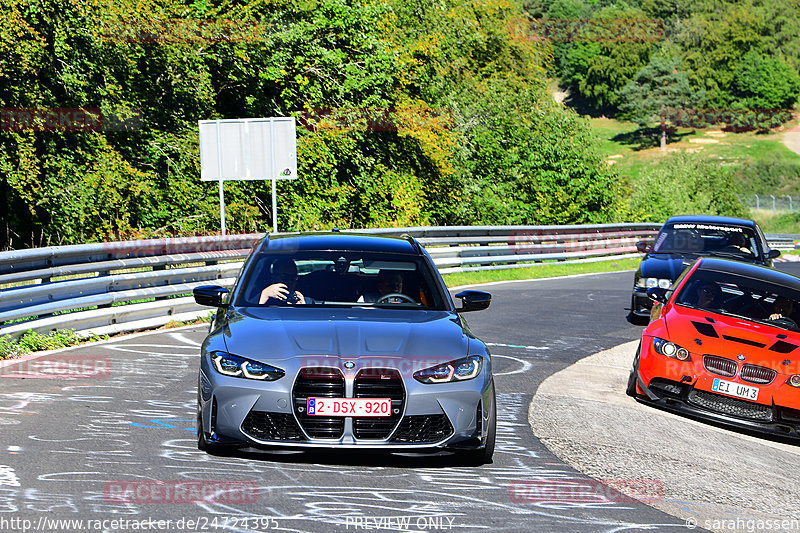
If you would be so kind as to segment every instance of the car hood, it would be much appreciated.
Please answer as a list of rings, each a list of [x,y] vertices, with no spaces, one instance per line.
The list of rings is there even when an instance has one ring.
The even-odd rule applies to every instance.
[[[419,361],[413,367],[420,368],[468,356],[470,342],[480,342],[470,336],[455,313],[440,311],[362,309],[269,308],[245,308],[234,313],[223,332],[226,349],[233,354],[265,362],[277,362],[288,359],[305,358],[304,366],[313,366],[315,360],[319,364],[339,366],[337,360],[354,360],[360,366],[391,365],[397,359]]]
[[[782,374],[800,373],[800,333],[730,317],[676,306],[666,317],[666,326],[671,341],[686,348],[693,354],[711,354],[736,360],[739,355],[746,357],[743,362],[772,368]]]
[[[674,280],[677,279],[686,267],[692,263],[699,255],[688,254],[648,254],[642,261],[640,267],[641,277],[646,278],[657,278]]]

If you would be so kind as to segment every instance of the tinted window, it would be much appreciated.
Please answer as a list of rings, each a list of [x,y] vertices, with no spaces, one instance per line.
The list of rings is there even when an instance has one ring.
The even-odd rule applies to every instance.
[[[675,301],[678,305],[707,310],[723,314],[727,314],[754,321],[767,323],[783,328],[796,330],[797,313],[800,308],[800,291],[786,286],[751,278],[701,269],[694,272],[690,279],[684,284]],[[777,315],[789,320],[779,321]]]
[[[291,295],[298,291],[306,301],[305,305],[340,307],[416,308],[442,310],[446,309],[445,300],[436,285],[435,278],[422,257],[411,255],[331,251],[307,251],[291,253],[259,253],[250,262],[237,295],[236,305],[242,306],[277,305],[292,305],[296,303],[262,296],[263,290],[274,284],[282,284]]]
[[[753,258],[758,250],[755,233],[750,228],[735,226],[711,224],[687,223],[677,223],[664,226],[657,236],[653,248],[653,252],[662,253],[668,253],[672,252],[683,253],[714,254]]]

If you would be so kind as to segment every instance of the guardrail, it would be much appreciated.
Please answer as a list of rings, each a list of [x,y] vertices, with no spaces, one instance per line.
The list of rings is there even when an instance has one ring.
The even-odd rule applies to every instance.
[[[30,330],[42,333],[68,327],[82,334],[111,334],[161,326],[169,322],[192,320],[209,313],[209,309],[197,306],[191,296],[192,288],[205,284],[232,285],[244,260],[263,233],[222,237],[217,236],[133,241],[41,248],[0,253],[0,335],[19,336]],[[523,267],[546,261],[593,261],[637,255],[635,241],[654,236],[659,224],[605,224],[572,226],[476,226],[389,228],[353,231],[381,235],[413,234],[428,251],[442,273],[461,271]],[[794,248],[793,236],[775,236],[770,245],[779,249]]]

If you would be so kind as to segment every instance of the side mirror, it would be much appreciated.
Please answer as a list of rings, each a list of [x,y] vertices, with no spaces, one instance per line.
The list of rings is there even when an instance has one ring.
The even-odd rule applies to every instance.
[[[666,294],[668,289],[661,288],[657,287],[647,289],[647,294],[648,298],[655,302],[663,304],[667,304],[667,299]]]
[[[649,241],[642,240],[636,242],[636,247],[637,251],[644,253],[648,253],[651,249],[651,244],[653,244]]]
[[[226,308],[229,305],[223,301],[229,292],[229,290],[219,286],[212,285],[196,287],[193,291],[193,295],[197,304],[205,306]]]
[[[483,291],[469,290],[465,290],[455,295],[456,297],[462,300],[462,307],[456,311],[464,312],[482,310],[488,308],[491,302],[491,294]]]
[[[778,258],[781,254],[780,250],[772,249],[768,252],[767,257],[770,259],[774,259]]]

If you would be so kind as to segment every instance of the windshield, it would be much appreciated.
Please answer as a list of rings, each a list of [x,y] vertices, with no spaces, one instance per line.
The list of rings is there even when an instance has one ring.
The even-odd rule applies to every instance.
[[[291,253],[263,253],[256,255],[250,263],[237,296],[236,306],[304,306],[410,308],[440,310],[447,309],[445,301],[435,282],[435,277],[421,256],[359,252],[323,251],[308,251]]]
[[[697,270],[683,286],[675,301],[678,305],[715,312],[796,331],[798,331],[797,322],[797,312],[800,308],[800,293],[797,289],[760,280],[730,274],[704,270]]]
[[[737,226],[710,224],[688,223],[677,223],[664,226],[656,238],[652,251],[658,253],[688,253],[753,258],[757,252],[756,238],[754,232],[749,228]]]

